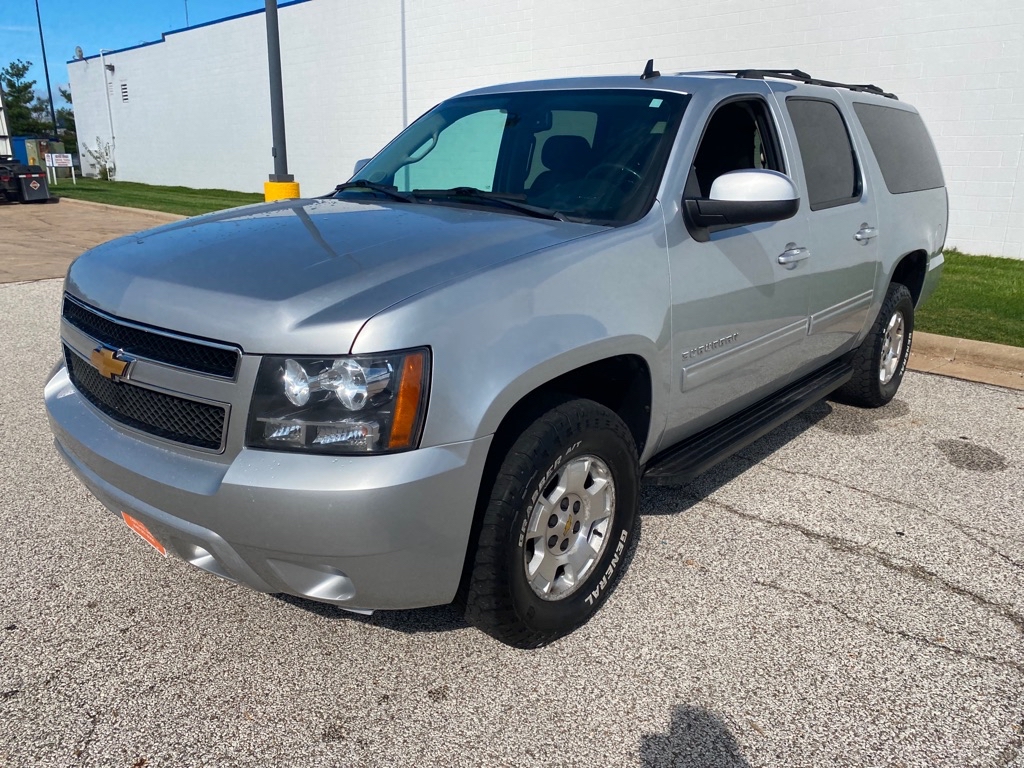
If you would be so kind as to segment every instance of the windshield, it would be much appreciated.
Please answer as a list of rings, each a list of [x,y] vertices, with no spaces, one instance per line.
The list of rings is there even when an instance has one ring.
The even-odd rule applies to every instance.
[[[443,102],[411,125],[352,178],[411,194],[420,202],[477,206],[512,200],[520,205],[495,205],[494,210],[524,214],[529,206],[557,214],[557,218],[615,225],[633,222],[650,210],[688,95],[640,90],[610,90],[535,91],[464,97]],[[352,185],[337,193],[347,199],[384,196],[368,187]]]

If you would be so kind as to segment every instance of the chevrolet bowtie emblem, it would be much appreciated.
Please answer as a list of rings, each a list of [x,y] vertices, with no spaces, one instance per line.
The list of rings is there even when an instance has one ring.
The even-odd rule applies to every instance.
[[[119,358],[120,351],[104,347],[99,347],[90,354],[90,362],[102,377],[111,380],[125,380],[129,379],[130,368],[134,360]]]

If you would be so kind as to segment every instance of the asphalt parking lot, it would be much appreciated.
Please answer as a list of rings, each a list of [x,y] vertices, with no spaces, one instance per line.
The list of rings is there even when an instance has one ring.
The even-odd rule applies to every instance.
[[[250,592],[157,554],[87,494],[54,453],[41,404],[42,379],[56,355],[60,281],[0,285],[5,344],[0,345],[0,553],[0,766],[521,766],[1023,766],[1024,757],[1024,393],[912,372],[889,408],[868,412],[822,403],[686,487],[644,489],[641,542],[621,585],[594,622],[546,649],[516,652],[467,627],[451,607],[354,617],[327,607]]]

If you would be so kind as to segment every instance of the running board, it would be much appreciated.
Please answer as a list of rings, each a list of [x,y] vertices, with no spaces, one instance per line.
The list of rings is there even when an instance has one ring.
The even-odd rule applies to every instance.
[[[714,426],[704,430],[658,454],[647,465],[643,479],[654,484],[678,484],[689,480],[763,436],[844,384],[851,379],[853,371],[849,356],[844,356],[774,394],[752,405]]]

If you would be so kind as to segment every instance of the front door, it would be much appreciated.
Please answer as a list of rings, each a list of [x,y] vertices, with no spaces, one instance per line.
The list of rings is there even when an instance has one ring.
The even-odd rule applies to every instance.
[[[681,215],[667,220],[672,289],[673,394],[663,446],[667,446],[758,400],[792,376],[806,360],[808,289],[805,278],[810,235],[803,211],[789,220],[754,225],[712,229],[706,243],[691,238]],[[732,170],[765,169],[788,172],[769,102],[758,96],[730,99],[716,107],[707,122],[689,174],[685,196],[708,197],[714,178]]]

